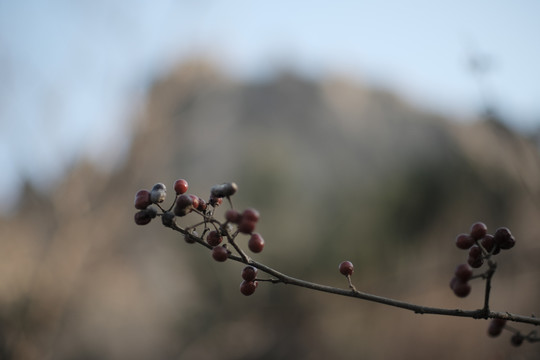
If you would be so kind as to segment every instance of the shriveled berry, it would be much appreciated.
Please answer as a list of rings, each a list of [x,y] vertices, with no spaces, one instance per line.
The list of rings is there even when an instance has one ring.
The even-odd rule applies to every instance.
[[[348,276],[352,275],[354,271],[354,267],[351,261],[344,261],[340,263],[339,268],[340,273],[344,275],[344,276]]]
[[[149,223],[152,219],[152,218],[146,210],[141,210],[134,214],[134,220],[137,225],[145,225]]]
[[[259,213],[256,209],[251,208],[247,208],[249,209],[244,210],[242,214],[242,220],[257,222],[259,219],[260,214]]]
[[[454,275],[459,279],[462,281],[467,281],[472,277],[473,273],[472,268],[467,264],[461,264],[456,267]]]
[[[497,245],[502,249],[508,249],[512,248],[515,244],[515,240],[511,233],[509,229],[505,227],[502,227],[497,229],[494,235],[494,240]]]
[[[158,212],[158,209],[154,206],[149,206],[143,211],[146,211],[149,216],[153,219],[157,216]]]
[[[142,210],[152,204],[152,202],[150,198],[150,192],[147,190],[142,189],[137,192],[135,196],[134,205],[136,209]]]
[[[223,262],[227,260],[228,258],[228,251],[225,247],[221,246],[217,246],[212,249],[212,256],[214,259],[215,260],[219,262]]]
[[[171,211],[166,211],[162,216],[162,224],[167,227],[171,227],[173,225],[175,216],[173,212]]]
[[[522,344],[524,340],[524,336],[519,333],[515,333],[511,338],[511,343],[512,345],[517,347],[521,345],[523,345]]]
[[[253,233],[248,241],[248,247],[252,252],[257,253],[261,252],[263,250],[265,242],[261,235],[257,233]]]
[[[176,202],[173,210],[175,215],[178,216],[184,216],[190,212],[193,208],[193,201],[192,199],[189,195],[183,194],[176,199]]]
[[[174,189],[177,195],[180,195],[186,193],[188,189],[188,183],[186,180],[182,179],[179,179],[175,181],[174,185]]]
[[[480,222],[477,222],[472,225],[470,230],[470,234],[473,239],[478,240],[482,239],[487,233],[487,227],[484,223]]]
[[[211,196],[208,201],[208,204],[214,207],[216,207],[222,204],[223,199],[220,197],[215,197]]]
[[[248,281],[244,280],[240,285],[240,290],[243,295],[248,296],[252,295],[255,291],[258,285],[258,282],[256,281]]]
[[[466,250],[467,249],[468,249],[475,244],[474,239],[468,234],[461,234],[456,237],[456,245],[458,248]]]
[[[250,234],[254,231],[256,226],[256,222],[247,220],[247,219],[242,218],[242,219],[239,224],[238,227],[239,232],[246,234]]]
[[[213,230],[209,232],[207,236],[207,243],[211,246],[218,246],[222,241],[222,237],[217,231]]]
[[[166,197],[166,188],[164,184],[162,183],[156,183],[153,187],[150,192],[150,196],[152,203],[160,203],[164,201]]]
[[[242,216],[239,211],[238,211],[234,209],[228,209],[225,214],[225,216],[226,220],[232,223],[237,224],[241,222]]]
[[[247,266],[242,270],[241,274],[242,278],[246,281],[254,281],[256,278],[258,270],[255,267],[251,266]]]

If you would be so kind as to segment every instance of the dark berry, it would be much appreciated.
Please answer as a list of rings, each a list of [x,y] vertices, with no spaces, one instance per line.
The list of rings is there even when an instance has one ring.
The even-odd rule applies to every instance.
[[[484,223],[480,222],[477,222],[472,225],[470,230],[470,234],[473,239],[478,240],[482,239],[487,233],[487,227]]]
[[[146,190],[142,189],[144,190],[140,190],[136,193],[135,198],[134,204],[136,209],[142,210],[152,204],[152,202],[150,198],[150,192]]]
[[[164,226],[170,227],[173,225],[175,216],[173,212],[171,211],[166,211],[162,216],[162,222]]]
[[[354,267],[351,261],[344,261],[340,263],[339,268],[340,273],[346,276],[348,276],[352,275],[354,271]]]
[[[240,223],[240,222],[242,218],[241,213],[234,209],[230,209],[226,211],[225,216],[226,220],[232,223],[236,224]]]
[[[488,328],[488,335],[492,337],[496,337],[500,335],[506,323],[506,320],[500,319],[492,319]]]
[[[512,248],[515,244],[515,240],[510,231],[508,228],[502,227],[504,228],[498,228],[495,233],[494,236],[494,240],[497,245],[502,249],[508,249]]]
[[[241,274],[242,278],[246,281],[254,281],[256,278],[258,270],[255,267],[251,266],[247,266],[242,270]]]
[[[254,221],[250,221],[243,218],[242,219],[239,224],[238,227],[239,232],[246,234],[250,234],[255,230],[256,224]]]
[[[467,262],[472,268],[479,268],[483,265],[484,261],[482,258],[483,257],[473,257],[469,256]]]
[[[205,211],[207,207],[207,204],[205,200],[201,198],[198,198],[199,202],[198,207],[197,205],[197,210],[201,211]]]
[[[188,189],[188,183],[186,180],[182,179],[179,179],[175,181],[174,185],[174,189],[177,195],[180,195],[186,193]]]
[[[207,236],[207,243],[211,246],[215,246],[219,245],[222,241],[223,238],[220,235],[217,231],[213,230],[209,232]]]
[[[523,345],[522,344],[524,340],[524,336],[519,333],[515,333],[511,338],[511,343],[512,345],[517,347],[521,345]]]
[[[247,208],[249,209],[244,210],[242,214],[242,220],[244,220],[254,222],[256,223],[259,219],[260,214],[259,213],[258,211],[252,208]]]
[[[482,255],[482,250],[479,246],[475,245],[469,249],[469,256],[473,258],[480,258]]]
[[[214,197],[212,195],[208,201],[208,204],[214,207],[216,207],[222,204],[223,199],[219,197]]]
[[[489,253],[494,252],[493,250],[495,246],[494,236],[489,234],[488,234],[483,238],[481,239],[480,243],[485,250]]]
[[[460,279],[456,277],[453,277],[450,283],[450,286],[456,296],[461,297],[465,297],[469,295],[471,291],[471,287],[469,283]]]
[[[256,281],[248,281],[244,280],[240,285],[240,290],[243,295],[248,296],[252,295],[255,291],[258,285],[258,282]]]
[[[232,196],[234,194],[235,194],[238,188],[236,184],[237,183],[231,182],[213,186],[211,189],[211,197],[220,198]]]
[[[212,249],[212,256],[214,259],[215,260],[219,262],[223,262],[227,260],[228,258],[228,252],[226,248],[222,246],[217,246]]]
[[[149,213],[145,210],[140,210],[139,212],[135,213],[134,218],[136,224],[139,225],[145,225],[149,223],[152,219],[152,218]]]
[[[248,247],[252,252],[257,253],[261,252],[263,249],[265,243],[264,240],[261,235],[257,233],[253,233],[248,241]]]
[[[456,246],[461,249],[468,249],[475,244],[474,239],[468,234],[461,234],[456,237]]]
[[[473,273],[472,268],[467,264],[461,264],[456,267],[454,275],[460,280],[465,282],[469,280],[472,277]]]
[[[178,216],[184,216],[190,212],[192,210],[193,206],[193,201],[192,199],[189,195],[183,194],[176,199],[176,202],[173,210],[175,215]]]

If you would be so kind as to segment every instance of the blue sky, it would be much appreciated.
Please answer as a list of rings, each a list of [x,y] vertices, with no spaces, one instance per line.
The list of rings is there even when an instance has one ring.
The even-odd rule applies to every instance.
[[[471,53],[487,58],[490,70],[483,77],[485,90],[513,125],[522,130],[540,125],[540,19],[540,2],[531,0],[430,1],[426,0],[399,1],[381,0],[351,1],[288,1],[124,0],[24,0],[16,1],[0,0],[0,169],[0,194],[5,200],[0,207],[8,208],[16,199],[23,178],[27,178],[45,190],[61,176],[66,166],[80,159],[88,159],[106,171],[114,167],[129,148],[132,117],[141,109],[148,84],[155,75],[163,73],[176,62],[195,54],[204,54],[211,57],[233,76],[245,78],[264,76],[278,66],[287,65],[309,76],[339,74],[360,82],[374,83],[393,89],[413,103],[460,116],[474,114],[481,105],[480,91],[466,65]]]

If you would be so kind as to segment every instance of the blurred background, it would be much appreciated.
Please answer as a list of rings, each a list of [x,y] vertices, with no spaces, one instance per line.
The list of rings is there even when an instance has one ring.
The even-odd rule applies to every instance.
[[[258,229],[266,241],[265,250],[255,258],[292,276],[339,287],[348,286],[336,268],[343,259],[355,263],[354,283],[359,290],[428,306],[471,309],[482,307],[483,283],[478,279],[469,298],[456,299],[448,285],[456,266],[468,256],[454,246],[454,238],[476,221],[484,221],[492,231],[501,226],[510,227],[518,241],[516,248],[500,254],[492,294],[492,310],[538,315],[540,236],[540,89],[539,4],[535,2],[395,1],[290,2],[208,1],[0,1],[0,359],[301,359],[354,358],[447,359],[480,357],[494,359],[538,359],[539,345],[510,346],[510,332],[496,339],[487,337],[487,321],[419,315],[402,310],[281,285],[261,284],[253,296],[245,298],[239,291],[241,264],[215,262],[203,247],[187,245],[181,237],[155,221],[141,228],[133,223],[135,192],[161,181],[171,189],[176,178],[187,178],[191,192],[207,199],[211,185],[232,180],[240,186],[234,201],[237,208],[255,207],[262,213]],[[197,218],[188,216],[180,223],[186,225]],[[533,328],[515,325],[526,333]]]

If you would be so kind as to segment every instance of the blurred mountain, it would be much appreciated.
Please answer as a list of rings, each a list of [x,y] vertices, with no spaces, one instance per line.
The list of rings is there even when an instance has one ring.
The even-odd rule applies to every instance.
[[[467,299],[456,299],[447,285],[455,267],[467,257],[452,244],[456,234],[467,231],[472,222],[483,221],[493,230],[500,226],[510,226],[519,242],[514,250],[501,254],[493,291],[493,308],[527,315],[536,312],[540,293],[538,277],[540,194],[540,157],[536,145],[493,118],[459,122],[409,105],[385,89],[370,88],[336,77],[315,81],[284,71],[268,79],[243,83],[229,79],[209,64],[199,60],[179,65],[175,70],[156,80],[149,94],[145,113],[132,122],[137,127],[130,157],[111,175],[102,174],[86,163],[78,163],[47,198],[27,188],[18,216],[0,221],[0,359],[252,359],[301,358],[305,359],[348,358],[452,359],[480,354],[499,359],[512,358],[518,350],[521,358],[537,358],[540,352],[535,344],[514,350],[507,339],[488,339],[486,321],[421,316],[388,307],[277,285],[262,284],[251,298],[239,294],[241,264],[214,262],[203,248],[186,244],[179,235],[161,226],[159,220],[140,228],[133,223],[133,198],[136,191],[161,181],[171,188],[176,178],[187,178],[191,192],[207,198],[211,185],[234,180],[240,187],[233,200],[236,208],[256,207],[262,214],[258,230],[268,243],[258,259],[290,275],[336,286],[348,286],[336,268],[346,258],[355,264],[354,284],[361,290],[431,306],[481,308],[483,291],[480,279]],[[190,215],[180,222],[185,225],[197,218]]]

